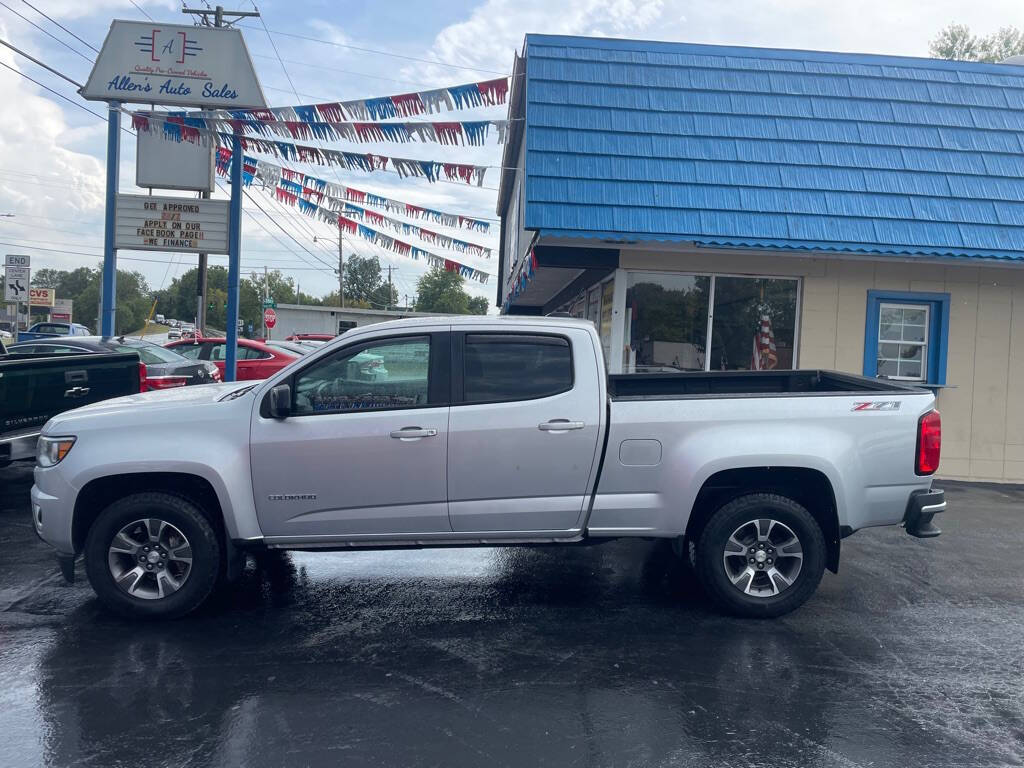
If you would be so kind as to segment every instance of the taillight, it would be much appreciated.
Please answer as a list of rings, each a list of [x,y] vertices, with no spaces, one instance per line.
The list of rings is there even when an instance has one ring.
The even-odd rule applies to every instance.
[[[187,377],[181,376],[157,376],[147,378],[147,383],[150,391],[157,390],[180,387],[185,386],[187,382]]]
[[[920,417],[918,425],[917,445],[916,474],[921,475],[929,475],[934,473],[939,465],[941,449],[941,418],[938,411],[933,410]]]
[[[148,391],[147,369],[145,363],[139,362],[139,392],[144,392]]]

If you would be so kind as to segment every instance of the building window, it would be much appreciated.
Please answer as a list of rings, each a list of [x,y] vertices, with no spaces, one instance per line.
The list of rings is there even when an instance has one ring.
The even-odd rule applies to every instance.
[[[794,348],[798,283],[792,279],[785,279],[715,276],[713,289],[714,305],[711,323],[712,327],[709,370],[753,370],[792,369],[794,365]]]
[[[944,385],[946,380],[946,358],[949,316],[949,294],[940,293],[877,291],[868,291],[867,320],[865,334],[864,375],[874,377],[917,382],[934,385]]]
[[[630,272],[627,285],[625,337],[627,341],[625,371],[630,372],[792,369],[796,360],[794,356],[799,282],[795,279]]]
[[[929,307],[925,304],[900,304],[881,302],[879,306],[879,331],[876,374],[881,377],[914,381],[925,381],[928,367],[923,363],[927,360]]]

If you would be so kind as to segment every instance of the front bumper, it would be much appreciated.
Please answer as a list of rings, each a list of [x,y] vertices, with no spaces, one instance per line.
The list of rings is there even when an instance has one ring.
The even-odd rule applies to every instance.
[[[931,538],[941,535],[941,530],[932,524],[933,516],[946,510],[946,503],[943,490],[939,489],[915,491],[910,497],[903,521],[908,534],[920,538]]]

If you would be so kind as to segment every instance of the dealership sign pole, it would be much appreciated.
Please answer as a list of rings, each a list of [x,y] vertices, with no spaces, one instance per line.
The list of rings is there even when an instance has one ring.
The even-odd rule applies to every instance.
[[[87,81],[79,91],[83,98],[108,102],[109,117],[101,333],[108,336],[115,333],[116,287],[116,251],[120,247],[177,252],[211,253],[222,222],[214,207],[219,201],[173,198],[174,203],[154,198],[154,208],[143,208],[141,222],[131,196],[118,196],[121,103],[126,102],[209,109],[261,109],[267,106],[241,32],[237,29],[114,20]],[[241,236],[242,152],[240,135],[236,133],[233,143],[234,156],[229,220],[226,225],[229,262],[227,338],[225,380],[235,380]],[[231,12],[218,9],[217,15],[251,16],[253,12]]]

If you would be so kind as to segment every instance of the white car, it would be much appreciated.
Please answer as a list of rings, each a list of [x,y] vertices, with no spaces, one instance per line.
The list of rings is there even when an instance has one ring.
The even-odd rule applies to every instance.
[[[168,340],[178,340],[182,338],[182,332],[177,328],[172,327],[168,331],[167,336]]]

